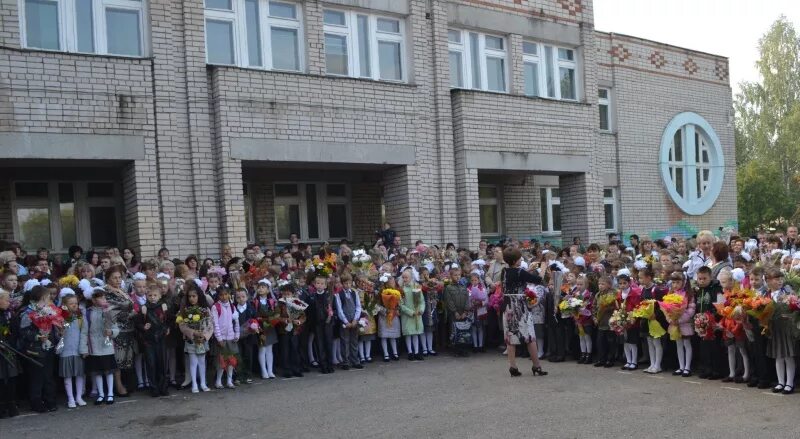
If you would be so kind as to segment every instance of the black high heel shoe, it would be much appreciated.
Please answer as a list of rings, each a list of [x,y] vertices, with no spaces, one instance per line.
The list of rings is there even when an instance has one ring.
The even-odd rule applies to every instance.
[[[510,369],[509,367],[509,372],[512,377],[517,377],[522,375],[518,368],[512,367]]]
[[[547,373],[549,372],[543,371],[541,367],[532,367],[532,370],[533,376],[537,376],[537,375],[541,376],[545,376],[549,374]]]

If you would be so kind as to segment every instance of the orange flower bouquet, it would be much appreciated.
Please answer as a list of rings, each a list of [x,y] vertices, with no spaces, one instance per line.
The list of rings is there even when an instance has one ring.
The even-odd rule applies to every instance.
[[[769,329],[770,323],[775,311],[775,304],[769,297],[751,297],[743,301],[743,305],[748,315],[756,318],[762,328],[761,335],[769,335],[770,327]]]
[[[386,309],[387,313],[387,326],[391,327],[402,297],[401,291],[395,289],[387,288],[381,291],[381,297],[383,305]]]

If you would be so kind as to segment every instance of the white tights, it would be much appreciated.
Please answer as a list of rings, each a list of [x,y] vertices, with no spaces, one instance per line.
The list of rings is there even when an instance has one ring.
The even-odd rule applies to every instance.
[[[648,352],[650,360],[650,368],[654,370],[660,370],[663,357],[663,347],[660,339],[653,338],[651,337],[647,337]]]
[[[113,373],[108,373],[104,375],[99,373],[94,373],[93,375],[95,384],[97,388],[97,394],[99,398],[106,396],[113,398],[114,394],[114,377]],[[104,393],[103,378],[105,378],[105,383],[108,389],[107,393],[108,394]]]
[[[79,375],[74,377],[75,387],[74,394],[73,391],[73,377],[64,377],[64,385],[67,398],[69,403],[74,403],[77,401],[83,401],[82,396],[84,392],[84,375]]]
[[[359,356],[362,363],[371,358],[371,353],[372,341],[362,340],[364,341],[359,341],[358,347],[359,349]]]
[[[422,344],[422,353],[435,353],[433,346],[433,331],[426,331],[420,337]]]
[[[419,335],[406,335],[405,338],[406,345],[408,354],[419,354]]]
[[[580,348],[582,354],[591,354],[593,345],[592,342],[592,338],[590,334],[586,334],[579,336]],[[543,342],[541,347],[537,346],[538,350],[543,350]]]
[[[473,342],[473,347],[479,348],[483,347],[484,343],[484,334],[485,330],[483,325],[479,323],[475,324],[471,327],[471,330]]]
[[[626,358],[626,364],[630,365],[635,366],[637,365],[638,353],[638,345],[631,343],[624,343],[624,351]]]
[[[274,357],[273,352],[273,345],[269,345],[267,346],[260,346],[258,350],[258,359],[261,370],[261,374],[262,378],[267,378],[274,377],[273,370]]]
[[[795,359],[792,357],[775,358],[776,369],[779,385],[785,386],[794,388],[794,382],[796,367]]]
[[[216,387],[222,387],[222,377],[224,372],[227,372],[227,386],[232,388],[233,384],[233,378],[234,366],[227,366],[226,370],[219,368],[217,369],[216,378]]]
[[[397,356],[397,342],[395,338],[388,339],[386,338],[381,338],[381,343],[385,359],[389,357],[389,351],[387,347],[387,340],[389,340],[391,345],[392,351],[392,355]]]
[[[188,364],[188,374],[190,378],[193,391],[198,389],[198,377],[199,379],[199,387],[204,389],[207,388],[206,381],[206,361],[205,354],[199,354],[189,353],[188,356],[189,359]]]
[[[747,351],[744,346],[738,347],[735,345],[728,345],[727,348],[728,361],[729,369],[729,378],[735,378],[736,358],[736,354],[737,348],[742,358],[742,362],[744,370],[743,377],[744,381],[748,381],[750,376],[750,370],[749,359]]]
[[[682,338],[676,341],[677,352],[679,364],[679,369],[684,370],[691,371],[692,354],[693,352],[690,338]]]

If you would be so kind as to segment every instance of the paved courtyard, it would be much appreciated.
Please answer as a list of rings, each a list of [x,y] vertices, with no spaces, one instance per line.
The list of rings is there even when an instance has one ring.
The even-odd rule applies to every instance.
[[[510,379],[504,358],[495,354],[483,354],[466,359],[443,356],[418,363],[373,363],[363,371],[337,371],[332,377],[309,373],[307,378],[261,382],[239,388],[194,395],[188,392],[174,392],[170,397],[154,399],[140,392],[111,406],[88,407],[42,415],[27,414],[11,420],[0,420],[0,438],[139,438],[146,437],[239,438],[248,437],[271,438],[385,438],[408,437],[465,438],[480,437],[573,438],[637,437],[674,438],[761,437],[766,433],[775,438],[800,437],[797,421],[800,411],[800,395],[783,396],[735,385],[661,375],[654,377],[639,372],[629,373],[613,369],[598,369],[573,363],[543,363],[550,376],[532,377],[528,368],[524,377]]]

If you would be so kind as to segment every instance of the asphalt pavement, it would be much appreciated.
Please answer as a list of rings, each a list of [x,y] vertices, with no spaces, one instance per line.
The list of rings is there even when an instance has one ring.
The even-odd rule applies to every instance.
[[[741,385],[687,378],[596,368],[572,363],[542,363],[549,376],[532,377],[529,360],[519,359],[523,377],[509,378],[505,357],[490,352],[464,359],[443,355],[420,362],[371,363],[362,371],[336,371],[333,375],[307,374],[305,378],[267,380],[229,390],[196,394],[174,390],[169,397],[153,398],[141,391],[110,406],[92,406],[46,414],[27,413],[17,418],[0,420],[0,438],[169,438],[408,438],[629,438],[747,438],[758,437],[789,438],[800,437],[800,395],[777,395]]]

